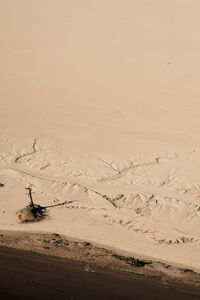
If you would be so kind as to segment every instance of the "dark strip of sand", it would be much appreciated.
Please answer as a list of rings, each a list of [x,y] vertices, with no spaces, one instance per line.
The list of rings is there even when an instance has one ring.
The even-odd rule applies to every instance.
[[[184,300],[193,299],[200,299],[200,289],[195,287],[189,287],[178,285],[170,285],[158,280],[149,278],[141,277],[131,274],[107,270],[95,267],[95,272],[82,263],[72,262],[67,260],[9,248],[4,247],[0,247],[0,298],[3,299],[84,299],[168,299]]]

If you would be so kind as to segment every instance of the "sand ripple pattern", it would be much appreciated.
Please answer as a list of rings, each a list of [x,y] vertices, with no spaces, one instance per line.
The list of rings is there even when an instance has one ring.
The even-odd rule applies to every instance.
[[[85,209],[104,218],[105,222],[120,224],[128,230],[140,232],[159,243],[177,244],[189,242],[200,246],[200,179],[198,167],[200,160],[200,151],[191,151],[187,153],[167,153],[147,155],[141,154],[131,157],[105,157],[101,155],[93,155],[86,157],[72,158],[67,157],[56,149],[47,145],[46,141],[38,138],[28,141],[23,145],[17,145],[1,137],[0,142],[0,182],[3,182],[2,177],[7,178],[25,186],[31,184],[35,192],[46,201],[47,205],[63,203],[63,209]]]

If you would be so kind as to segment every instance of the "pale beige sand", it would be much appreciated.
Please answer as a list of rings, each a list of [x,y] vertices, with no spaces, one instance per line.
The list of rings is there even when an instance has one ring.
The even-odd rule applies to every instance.
[[[0,189],[0,229],[40,231],[54,231],[74,237],[83,238],[125,251],[185,265],[200,269],[200,117],[200,89],[199,85],[200,69],[199,0],[187,0],[160,1],[152,0],[108,0],[104,1],[30,0],[0,0],[0,151],[0,183],[5,184]],[[49,209],[49,220],[35,224],[22,225],[17,223],[16,212],[29,202],[24,189],[30,183],[33,187],[35,201],[45,206],[63,203],[63,205]]]

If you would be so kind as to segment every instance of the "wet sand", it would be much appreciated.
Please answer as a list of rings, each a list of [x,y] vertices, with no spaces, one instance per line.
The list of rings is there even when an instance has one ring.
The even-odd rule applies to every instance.
[[[55,258],[34,253],[17,250],[9,248],[0,247],[0,293],[1,299],[169,299],[170,297],[174,299],[199,299],[200,295],[200,289],[193,287],[187,287],[179,285],[173,285],[162,283],[158,280],[138,276],[131,274],[112,271],[99,268],[95,268],[95,273],[90,270],[86,271],[84,263],[72,262],[59,258]]]
[[[98,266],[102,266],[107,269],[127,272],[138,275],[147,277],[156,278],[163,282],[170,282],[192,286],[200,286],[200,273],[179,265],[171,265],[167,262],[163,262],[155,260],[151,260],[144,257],[131,255],[125,252],[122,252],[118,249],[113,249],[105,248],[104,245],[95,244],[88,241],[72,239],[72,238],[56,233],[36,233],[12,231],[0,231],[0,247],[2,246],[21,250],[30,251],[51,256],[64,258],[71,261],[84,262],[87,264],[86,269],[94,269]]]

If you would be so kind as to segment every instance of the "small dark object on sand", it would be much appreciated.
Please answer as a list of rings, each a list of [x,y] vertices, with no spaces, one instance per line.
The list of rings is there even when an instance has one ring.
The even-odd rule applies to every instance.
[[[133,257],[128,257],[116,254],[113,254],[111,255],[118,259],[126,262],[126,263],[131,265],[135,267],[143,267],[148,264],[152,264],[151,263],[150,261],[144,261],[136,259]]]
[[[45,207],[39,206],[41,205],[34,204],[32,196],[32,189],[30,185],[29,187],[25,188],[28,190],[28,194],[30,198],[30,202],[28,206],[27,206],[23,209],[19,211],[18,212],[18,218],[21,223],[28,222],[33,222],[41,220],[45,217],[44,211],[46,210]]]
[[[19,210],[18,218],[21,223],[26,222],[33,222],[41,220],[45,217],[44,211],[46,210],[44,208],[38,205],[34,204],[34,206],[29,205],[20,211]]]

